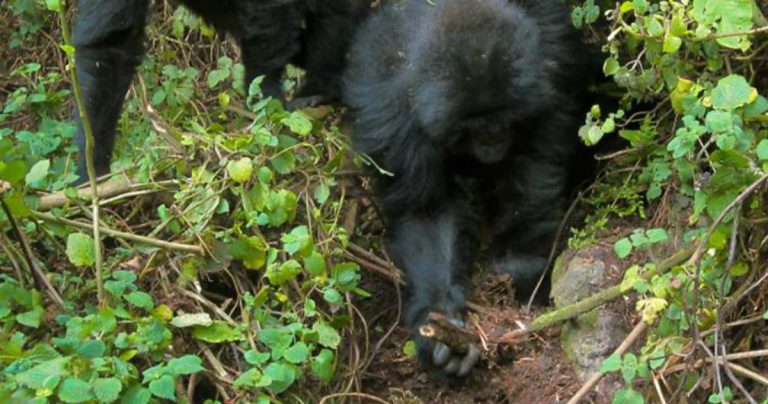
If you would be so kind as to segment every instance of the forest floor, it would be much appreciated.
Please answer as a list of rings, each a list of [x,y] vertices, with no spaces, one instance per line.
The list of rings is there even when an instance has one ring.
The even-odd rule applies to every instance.
[[[536,334],[526,342],[518,345],[488,347],[487,355],[465,380],[439,380],[418,366],[415,359],[407,356],[402,349],[411,336],[406,328],[399,326],[389,333],[393,325],[397,323],[399,313],[397,292],[393,286],[385,281],[372,279],[367,289],[374,295],[359,305],[365,317],[373,320],[367,325],[370,331],[369,342],[372,352],[368,369],[364,372],[361,383],[364,392],[394,403],[563,403],[578,390],[582,383],[572,369],[558,343],[559,332],[557,327]],[[547,308],[534,308],[530,314],[525,314],[516,302],[509,302],[510,293],[506,288],[508,282],[495,276],[489,276],[474,289],[471,301],[482,302],[487,311],[478,316],[478,324],[486,333],[495,334],[517,329],[516,321],[526,321],[543,311]]]

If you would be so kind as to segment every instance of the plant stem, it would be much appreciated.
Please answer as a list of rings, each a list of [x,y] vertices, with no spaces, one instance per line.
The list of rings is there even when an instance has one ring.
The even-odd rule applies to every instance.
[[[85,154],[86,167],[90,186],[92,190],[97,190],[96,178],[97,179],[93,153],[94,149],[94,137],[85,106],[75,64],[75,56],[73,52],[65,51],[69,61],[69,71],[74,93],[77,108],[85,138],[85,150],[81,151]],[[97,289],[98,304],[103,307],[106,303],[103,286],[103,276],[102,249],[99,225],[99,197],[98,192],[92,192],[91,196],[94,246],[94,267]],[[57,9],[64,46],[74,49],[71,40],[71,33],[66,14],[68,4],[67,0],[61,0],[61,7]]]

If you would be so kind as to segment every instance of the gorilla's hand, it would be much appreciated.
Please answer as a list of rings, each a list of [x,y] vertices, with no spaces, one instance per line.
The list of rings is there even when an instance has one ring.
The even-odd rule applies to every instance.
[[[417,334],[415,339],[419,356],[422,362],[426,364],[430,364],[444,376],[449,376],[464,377],[470,372],[481,356],[479,348],[474,344],[470,342],[467,346],[452,349],[447,345],[441,342],[436,342],[420,335],[417,328],[415,333]],[[458,318],[453,317],[447,319],[450,323],[458,327],[464,327],[464,321]]]

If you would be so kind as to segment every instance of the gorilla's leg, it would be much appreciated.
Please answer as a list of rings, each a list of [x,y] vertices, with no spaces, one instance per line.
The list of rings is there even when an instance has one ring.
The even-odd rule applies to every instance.
[[[115,135],[116,124],[119,117],[124,97],[131,82],[136,67],[140,62],[143,55],[143,42],[148,4],[148,0],[79,0],[77,6],[77,20],[74,30],[74,44],[76,48],[76,67],[87,115],[93,132],[95,144],[94,153],[95,166],[97,175],[108,173]],[[77,139],[80,149],[79,173],[81,182],[88,178],[85,161],[85,140],[82,123],[76,111],[76,119],[78,123]]]
[[[307,27],[305,49],[306,54],[304,64],[307,79],[292,103],[295,107],[312,106],[326,102],[338,100],[341,95],[341,75],[345,67],[346,55],[357,26],[361,23],[369,11],[371,3],[367,0],[323,0],[314,6],[307,19]]]
[[[242,5],[241,26],[243,32],[239,40],[242,53],[242,58],[246,71],[246,91],[254,78],[261,75],[265,76],[261,88],[264,95],[283,100],[283,94],[280,83],[283,68],[296,57],[301,50],[301,40],[304,6],[301,1],[254,1]]]
[[[440,343],[435,344],[418,335],[418,327],[425,323],[430,312],[442,313],[453,321],[460,323],[465,309],[465,293],[471,257],[466,235],[463,214],[466,210],[455,203],[439,207],[433,207],[430,212],[406,214],[398,217],[391,225],[391,249],[397,263],[405,269],[409,290],[409,297],[404,318],[405,324],[413,330],[421,363],[434,365],[446,374],[464,376],[470,371],[480,356],[477,347],[471,345],[465,354],[452,353],[448,347]]]

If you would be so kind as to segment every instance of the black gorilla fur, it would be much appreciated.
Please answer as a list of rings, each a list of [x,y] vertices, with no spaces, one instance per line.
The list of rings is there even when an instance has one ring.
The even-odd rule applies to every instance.
[[[290,62],[306,68],[307,82],[298,95],[308,103],[334,100],[340,96],[340,78],[350,40],[356,27],[369,10],[370,0],[181,0],[183,4],[200,15],[217,29],[232,35],[240,45],[246,72],[246,84],[259,75],[266,75],[261,88],[265,95],[281,98],[280,77],[284,66]],[[77,4],[77,21],[74,32],[77,72],[84,96],[86,113],[90,119],[95,139],[94,157],[97,175],[108,173],[114,140],[116,125],[125,95],[144,52],[143,43],[149,0],[79,0]],[[78,120],[78,140],[80,151],[84,150],[83,128]],[[86,178],[84,155],[81,151],[80,170],[81,180]]]
[[[581,114],[577,109],[590,75],[586,47],[570,24],[568,10],[556,0],[436,0],[433,5],[423,0],[408,0],[389,3],[360,27],[351,49],[344,81],[344,99],[353,114],[353,145],[394,175],[379,177],[377,191],[389,227],[391,252],[397,264],[404,268],[410,288],[404,323],[415,331],[425,321],[429,312],[441,312],[459,323],[466,308],[465,297],[475,243],[471,235],[476,223],[471,204],[457,181],[460,177],[476,178],[482,191],[476,196],[493,235],[494,269],[513,275],[519,297],[528,295],[544,269],[558,224],[563,214]],[[463,356],[415,335],[420,359],[445,374],[462,376],[468,373],[480,355],[474,346]]]

